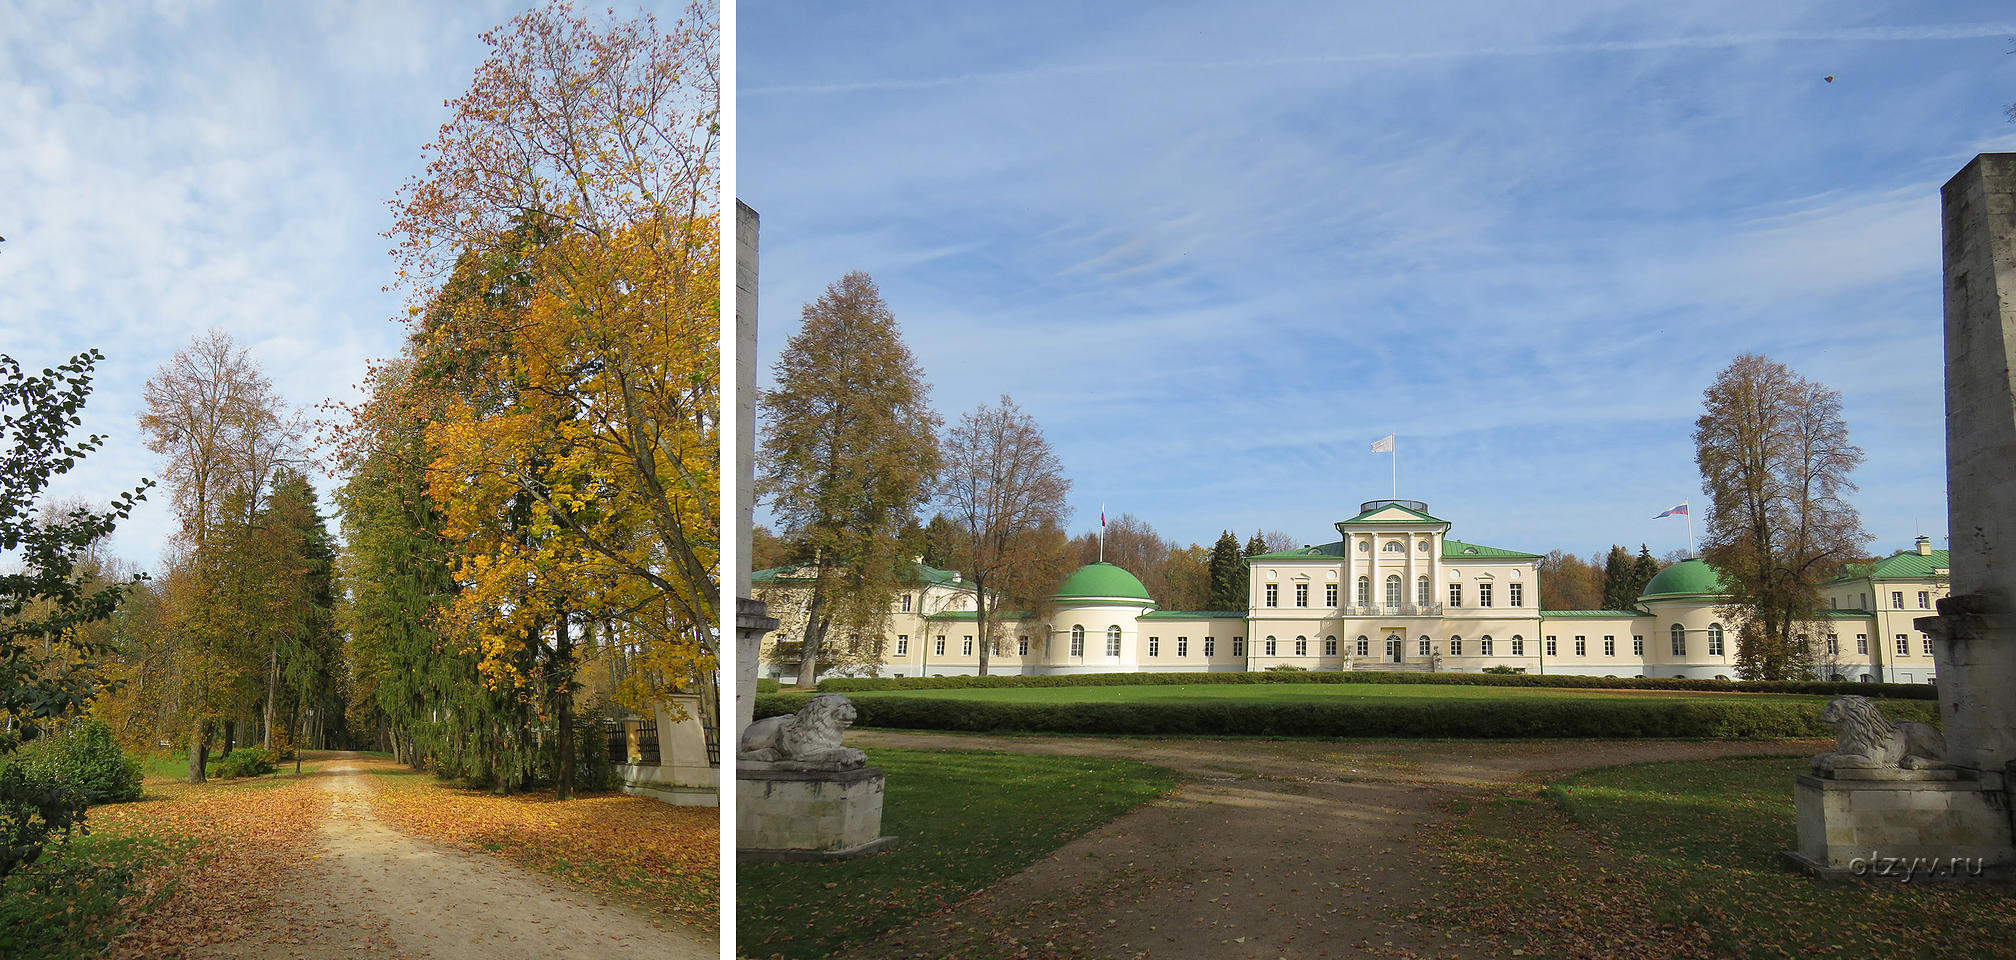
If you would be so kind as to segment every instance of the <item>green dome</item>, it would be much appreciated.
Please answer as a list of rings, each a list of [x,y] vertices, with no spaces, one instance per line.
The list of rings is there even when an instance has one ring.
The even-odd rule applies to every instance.
[[[1691,596],[1713,596],[1727,593],[1715,570],[1704,560],[1693,558],[1676,563],[1663,569],[1648,583],[1640,600],[1664,599]]]
[[[1054,597],[1061,602],[1083,602],[1109,600],[1150,605],[1155,603],[1137,577],[1122,568],[1109,563],[1100,562],[1083,566],[1068,577],[1058,589]]]

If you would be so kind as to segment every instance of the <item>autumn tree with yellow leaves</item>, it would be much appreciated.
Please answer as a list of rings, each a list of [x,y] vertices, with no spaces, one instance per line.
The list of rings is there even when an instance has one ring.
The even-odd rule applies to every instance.
[[[697,6],[665,30],[653,18],[599,23],[558,4],[531,11],[484,35],[492,51],[428,150],[429,164],[393,201],[401,284],[409,295],[409,391],[424,395],[404,407],[420,416],[426,501],[434,507],[455,589],[438,610],[441,635],[476,656],[488,691],[524,705],[530,721],[569,727],[577,640],[591,626],[628,657],[626,700],[641,710],[670,690],[710,686],[715,666],[719,552],[718,33],[711,9]],[[566,795],[572,738],[561,738],[558,780]]]

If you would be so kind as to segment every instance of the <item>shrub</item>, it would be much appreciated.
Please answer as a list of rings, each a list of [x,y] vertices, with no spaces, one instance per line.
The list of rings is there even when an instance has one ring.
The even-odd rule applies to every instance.
[[[266,749],[255,747],[247,747],[234,750],[212,765],[207,777],[231,779],[261,775],[274,772],[274,756]]]
[[[854,703],[861,726],[955,731],[1151,735],[1199,735],[1503,739],[1534,738],[1585,738],[1764,739],[1832,736],[1819,704],[1720,700],[1439,700],[1427,702],[1342,703],[1203,701],[1192,703],[1086,703],[1042,704],[891,696],[859,698]],[[778,694],[758,697],[755,707],[758,718],[795,712],[810,695]],[[1884,702],[1883,712],[1893,719],[1937,723],[1932,704]]]
[[[78,800],[87,805],[134,800],[142,796],[141,771],[138,761],[122,752],[110,727],[102,719],[87,717],[70,724],[61,734],[35,741],[22,750],[17,762],[30,777],[62,783],[76,791]]]
[[[781,692],[781,683],[775,678],[763,677],[756,680],[756,692],[760,694],[769,694]]]
[[[1280,664],[1265,668],[1266,671],[1275,672],[1302,672],[1308,669],[1301,666],[1285,664]]]
[[[577,791],[605,791],[615,789],[619,784],[615,763],[611,757],[607,730],[599,715],[590,712],[576,715],[574,719],[575,746],[574,753],[574,786]]]

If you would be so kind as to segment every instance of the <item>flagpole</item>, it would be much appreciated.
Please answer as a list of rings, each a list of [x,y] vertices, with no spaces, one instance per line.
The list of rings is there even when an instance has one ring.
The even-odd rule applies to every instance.
[[[1099,562],[1103,563],[1103,549],[1104,535],[1106,523],[1105,514],[1105,506],[1102,501],[1101,510],[1101,527],[1099,537]]]
[[[1689,549],[1690,557],[1698,556],[1695,547],[1695,543],[1691,527],[1691,507],[1689,501],[1683,499],[1683,506],[1688,506],[1689,508],[1686,514],[1688,521]]]
[[[1392,498],[1397,500],[1397,442],[1389,451],[1392,461],[1392,477],[1393,491]]]

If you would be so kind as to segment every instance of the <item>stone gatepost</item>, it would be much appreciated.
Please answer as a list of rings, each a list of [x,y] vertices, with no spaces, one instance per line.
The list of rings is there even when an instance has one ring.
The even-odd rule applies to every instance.
[[[1795,782],[1799,848],[1787,856],[1821,876],[1855,875],[1961,877],[2008,874],[2016,864],[2016,828],[2012,828],[2010,780],[2016,745],[2016,555],[2003,552],[2004,543],[2016,547],[2016,369],[2016,153],[1979,155],[1942,188],[1946,423],[1951,595],[1938,603],[1939,616],[1918,619],[1915,626],[1933,637],[1944,744],[1911,757],[1899,739],[1938,738],[1935,732],[1903,729],[1871,738],[1869,725],[1851,722],[1837,700],[1828,718],[1841,717],[1841,751],[1816,758],[1816,770]]]

